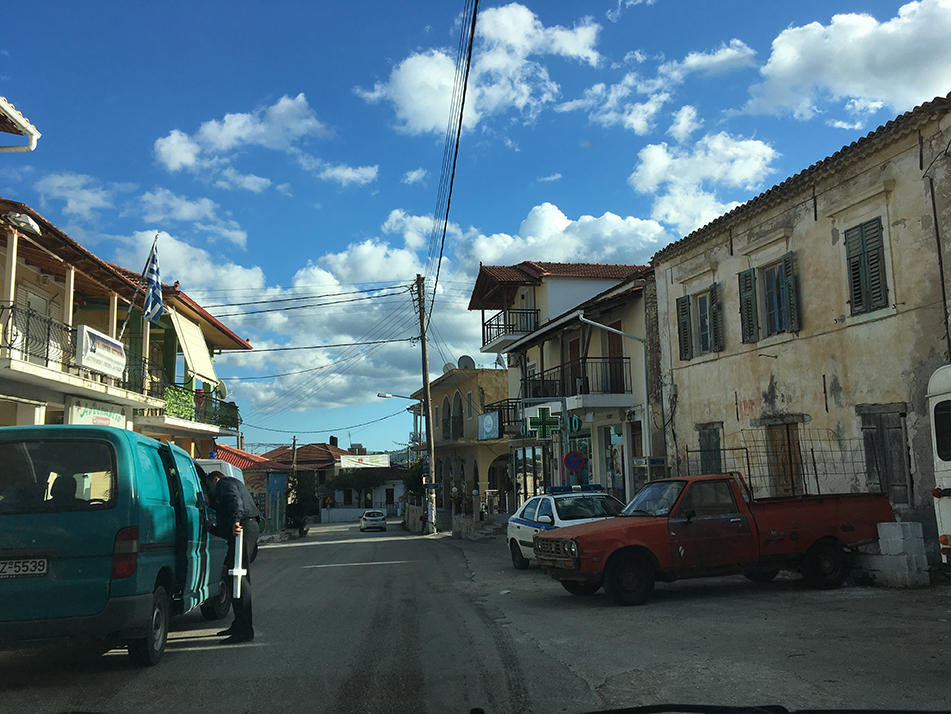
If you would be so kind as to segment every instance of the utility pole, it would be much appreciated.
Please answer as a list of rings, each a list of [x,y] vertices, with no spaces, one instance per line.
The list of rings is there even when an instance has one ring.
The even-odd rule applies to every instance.
[[[436,484],[434,470],[435,466],[433,416],[428,361],[428,350],[424,279],[423,275],[417,274],[416,279],[417,296],[419,304],[421,339],[422,371],[424,398],[424,411],[427,449],[426,456],[427,463],[423,478],[424,488],[427,492],[427,521],[432,533],[436,532],[435,516],[436,512]]]

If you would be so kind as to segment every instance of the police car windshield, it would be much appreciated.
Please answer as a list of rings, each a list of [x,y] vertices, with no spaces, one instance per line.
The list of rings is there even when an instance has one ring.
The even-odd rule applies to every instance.
[[[555,498],[555,506],[560,520],[575,520],[607,517],[619,515],[624,507],[620,501],[610,496],[578,495]]]
[[[664,516],[669,514],[671,508],[684,488],[685,482],[681,481],[660,481],[646,484],[623,510],[624,515],[640,516],[644,515],[655,516]]]

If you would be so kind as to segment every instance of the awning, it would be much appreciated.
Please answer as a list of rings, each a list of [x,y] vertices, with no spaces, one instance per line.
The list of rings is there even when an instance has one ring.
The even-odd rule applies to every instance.
[[[209,387],[215,388],[219,381],[216,375],[206,342],[199,326],[176,312],[172,307],[165,307],[173,324],[183,352],[187,369]]]

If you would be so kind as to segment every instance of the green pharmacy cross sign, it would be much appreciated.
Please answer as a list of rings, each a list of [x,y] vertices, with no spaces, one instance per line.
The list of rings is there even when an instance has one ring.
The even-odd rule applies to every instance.
[[[556,416],[552,416],[550,408],[544,407],[539,407],[537,416],[528,418],[529,432],[534,433],[537,438],[541,440],[546,440],[551,439],[553,434],[561,431],[560,426],[560,419]]]

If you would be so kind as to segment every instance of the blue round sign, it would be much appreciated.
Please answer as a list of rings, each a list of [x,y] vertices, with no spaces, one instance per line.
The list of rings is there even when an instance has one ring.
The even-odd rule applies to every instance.
[[[584,467],[585,463],[585,458],[581,453],[574,451],[565,454],[563,461],[565,467],[572,472],[577,471]]]

